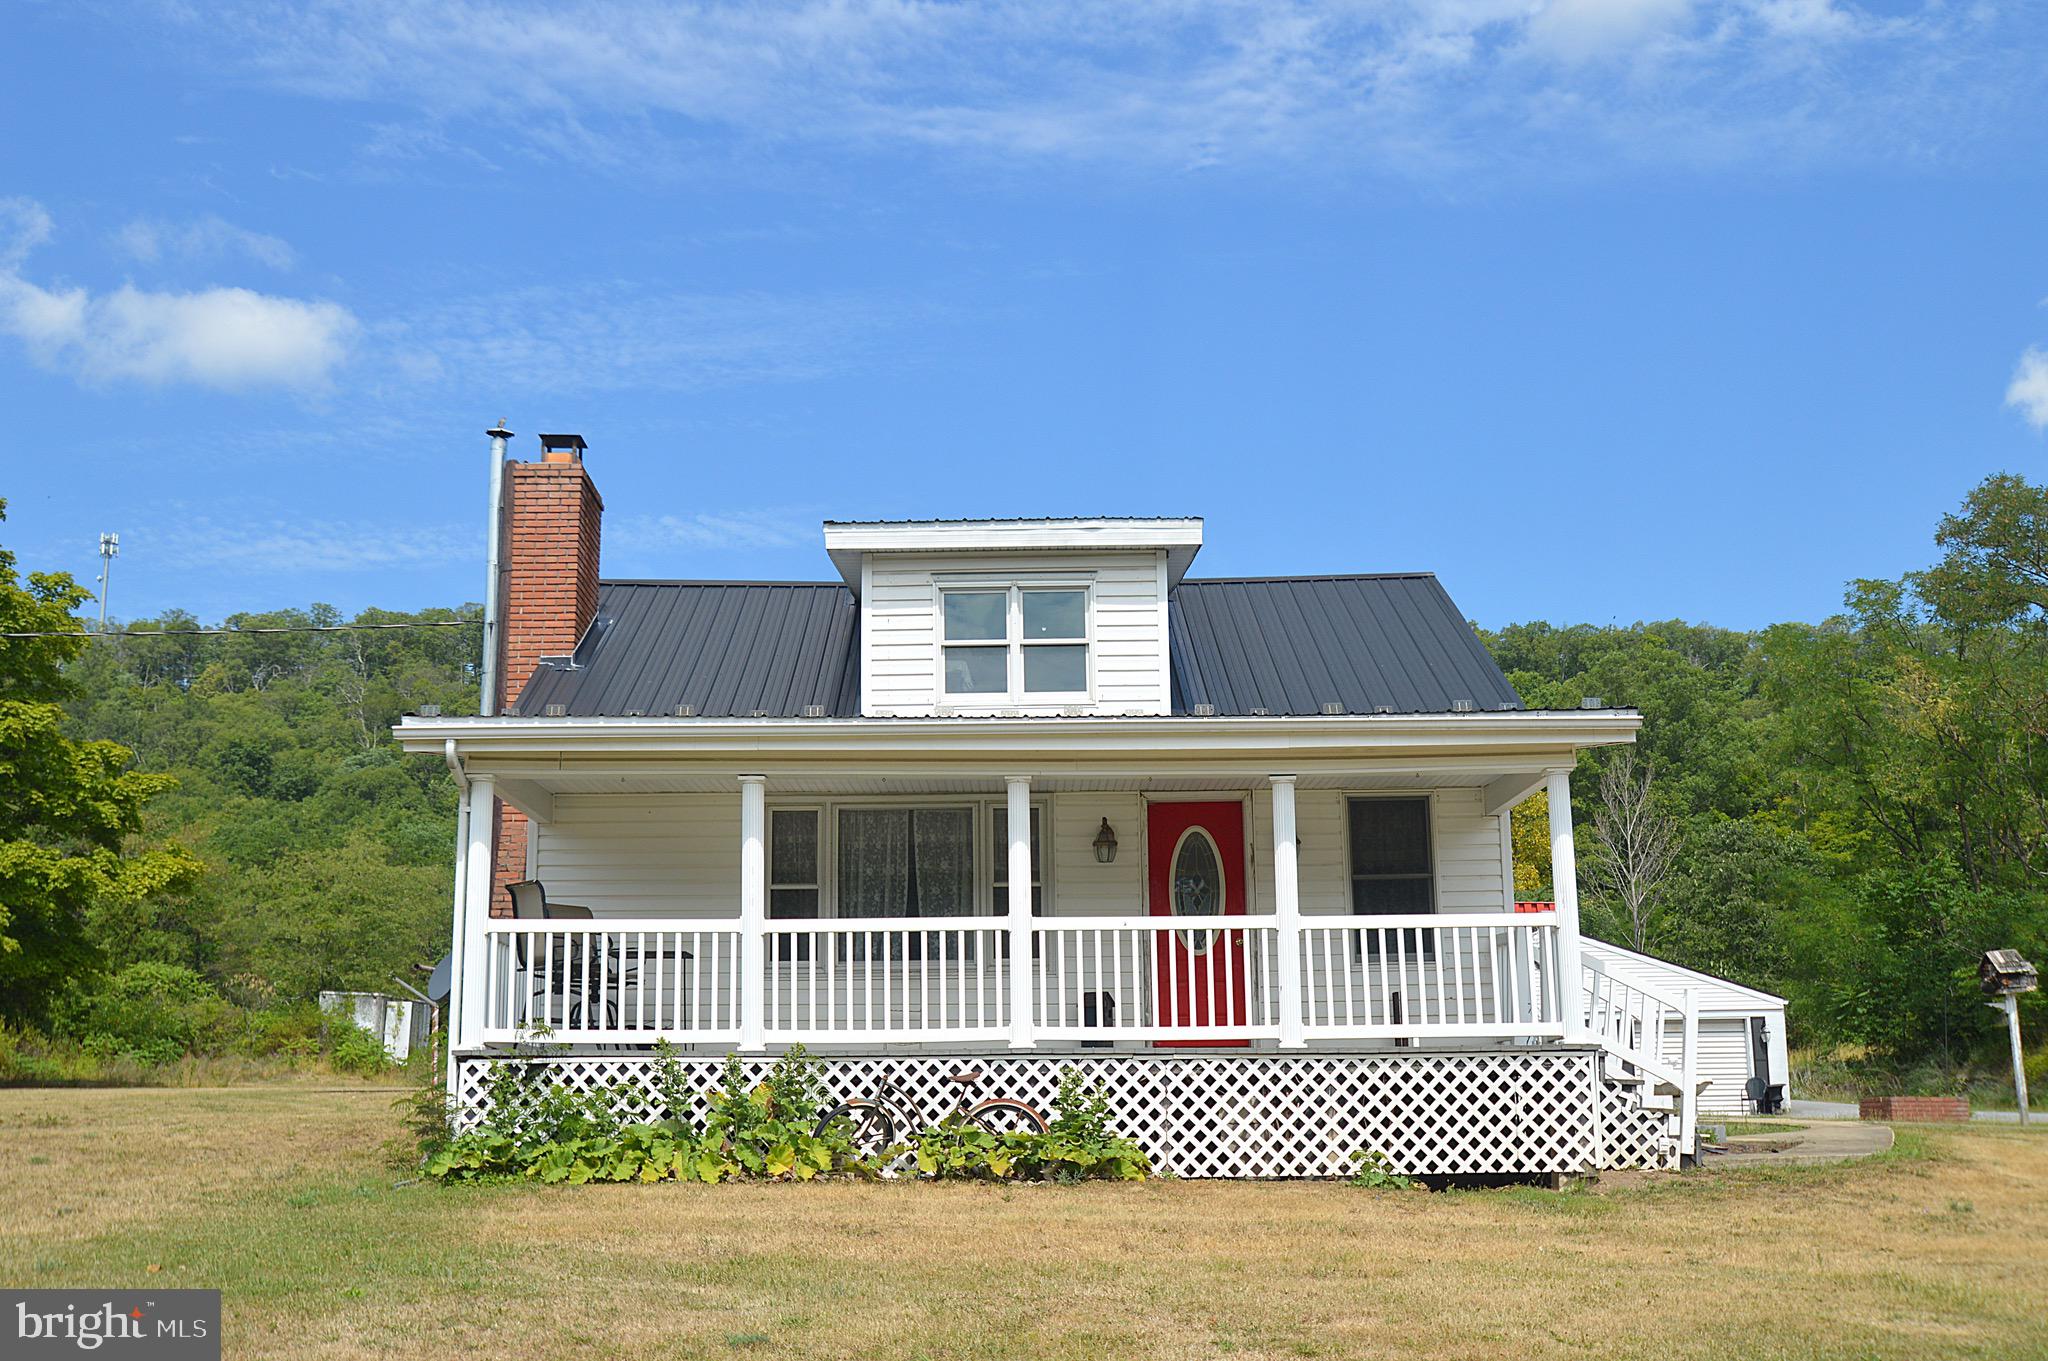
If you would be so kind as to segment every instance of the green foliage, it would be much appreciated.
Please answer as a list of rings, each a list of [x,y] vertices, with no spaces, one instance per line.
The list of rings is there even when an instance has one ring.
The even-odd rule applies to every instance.
[[[1643,710],[1638,755],[1655,770],[1657,808],[1679,824],[1678,851],[1647,946],[1653,954],[1789,996],[1796,1040],[1857,1047],[1900,1073],[1931,1063],[1945,1082],[1992,1061],[2003,1043],[1996,1017],[1978,1005],[1970,972],[1980,951],[1999,945],[2048,954],[2048,489],[2004,473],[1984,481],[1935,533],[1940,562],[1895,581],[1852,582],[1843,614],[1819,624],[1781,624],[1750,634],[1666,622],[1611,628],[1513,625],[1486,640],[1531,705],[1571,706],[1590,694]],[[1531,799],[1514,816],[1517,893],[1548,888],[1547,837]],[[1573,784],[1576,824],[1588,828],[1605,754],[1585,753]],[[2032,1002],[2022,1015],[2039,1045],[2048,1003]],[[1613,907],[1585,894],[1589,926]]]
[[[1347,1184],[1364,1189],[1411,1189],[1418,1184],[1412,1179],[1394,1171],[1385,1155],[1377,1150],[1361,1149],[1353,1152],[1349,1157],[1355,1171]]]
[[[825,1174],[873,1176],[880,1167],[856,1154],[842,1130],[815,1131],[823,1090],[815,1062],[798,1047],[779,1058],[767,1081],[751,1086],[736,1055],[729,1057],[719,1085],[708,1096],[711,1113],[701,1131],[672,1113],[689,1105],[677,1071],[659,1079],[672,1085],[662,1097],[672,1114],[654,1122],[623,1124],[616,1115],[616,1093],[600,1090],[580,1095],[546,1082],[544,1065],[509,1062],[494,1065],[485,1082],[489,1116],[479,1131],[437,1141],[424,1141],[423,1175],[448,1182],[524,1176],[547,1182],[692,1180],[710,1184],[736,1179],[808,1181]]]
[[[72,732],[125,743],[144,766],[174,775],[177,784],[152,806],[152,827],[192,850],[195,872],[175,890],[125,902],[97,902],[86,914],[88,934],[114,967],[144,960],[169,960],[201,972],[237,1004],[259,1007],[312,996],[323,988],[390,991],[390,980],[446,951],[451,892],[455,789],[443,762],[400,754],[388,731],[400,714],[430,702],[451,713],[474,712],[476,634],[466,627],[365,633],[129,638],[89,645],[67,662]],[[344,623],[336,610],[319,607],[229,617],[231,627]],[[475,618],[470,608],[402,613],[371,609],[354,617],[364,624]],[[195,626],[191,616],[129,621],[134,628]]]
[[[328,1053],[330,1065],[339,1072],[365,1076],[374,1076],[388,1071],[394,1066],[378,1037],[347,1020],[336,1018],[332,1024],[333,1028]]]
[[[109,740],[79,740],[65,732],[63,702],[76,694],[68,668],[89,646],[72,612],[90,596],[65,573],[31,573],[23,584],[13,554],[0,548],[0,632],[55,632],[56,638],[0,638],[0,1020],[41,1021],[61,990],[99,969],[102,956],[87,930],[88,917],[101,903],[126,908],[185,889],[198,878],[199,864],[182,846],[141,846],[144,809],[176,784],[166,777],[129,770],[131,751]]]
[[[656,1061],[656,1096],[671,1114],[659,1120],[625,1124],[615,1114],[622,1093],[602,1090],[580,1095],[546,1081],[546,1065],[508,1061],[493,1065],[485,1080],[488,1114],[480,1130],[450,1137],[446,1109],[433,1098],[412,1098],[414,1141],[423,1175],[439,1181],[479,1181],[524,1177],[554,1183],[685,1180],[713,1184],[731,1180],[809,1181],[824,1176],[876,1178],[906,1157],[920,1174],[937,1180],[1143,1180],[1152,1170],[1144,1151],[1109,1128],[1106,1096],[1069,1071],[1063,1075],[1056,1117],[1046,1134],[992,1133],[957,1116],[914,1134],[908,1144],[863,1158],[838,1123],[818,1129],[820,1109],[826,1099],[817,1062],[797,1046],[779,1059],[764,1082],[749,1084],[740,1058],[729,1055],[718,1085],[707,1094],[710,1113],[701,1131],[676,1114],[692,1104],[673,1056]]]
[[[203,977],[179,965],[145,962],[127,966],[98,986],[76,990],[59,1004],[56,1018],[58,1031],[76,1036],[88,1051],[102,1056],[120,1056],[147,1064],[168,1064],[188,1052],[216,1050],[226,1047],[235,1024],[232,1008]]]

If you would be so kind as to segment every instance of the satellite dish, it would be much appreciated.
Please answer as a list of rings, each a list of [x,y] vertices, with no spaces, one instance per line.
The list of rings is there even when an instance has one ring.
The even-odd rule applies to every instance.
[[[425,988],[426,993],[436,1005],[445,1005],[450,996],[452,988],[452,955],[444,955],[434,967]]]

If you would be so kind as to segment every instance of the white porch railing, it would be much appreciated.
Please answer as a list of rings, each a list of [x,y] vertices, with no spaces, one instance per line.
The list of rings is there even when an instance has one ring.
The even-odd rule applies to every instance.
[[[739,1037],[739,931],[712,923],[664,921],[587,921],[553,920],[492,920],[484,931],[484,955],[472,976],[484,989],[482,1043],[528,1040],[540,1035],[573,1042],[650,1044],[664,1038],[679,1042],[731,1042]]]
[[[1035,1032],[1048,1038],[1154,1040],[1197,1042],[1278,1037],[1278,930],[1272,918],[1220,916],[1040,918],[1034,920],[1033,1024]]]
[[[1438,1037],[1563,1036],[1565,1023],[1556,985],[1557,921],[1554,913],[1319,917],[1305,919],[1302,933],[1304,1033],[1309,1036]]]
[[[1580,998],[1587,1030],[1616,1059],[1674,1096],[1681,1121],[1680,1147],[1689,1155],[1695,1146],[1698,1098],[1698,1015],[1691,988],[1672,998],[1611,975],[1598,959],[1582,957]],[[1674,1025],[1679,1036],[1679,1055],[1674,1063],[1665,1047],[1665,1036]]]
[[[1002,1039],[1008,1034],[1008,942],[1003,924],[945,925],[941,918],[774,922],[766,933],[765,976],[761,993],[765,1036],[776,1043],[846,1040],[873,1043]]]
[[[963,1042],[1132,1041],[1207,1043],[1283,1039],[1282,927],[1274,916],[1106,917],[967,918],[768,921],[759,934],[759,975],[746,970],[739,923],[692,920],[491,920],[483,927],[481,959],[465,969],[464,985],[483,988],[481,1033],[461,1043],[502,1043],[535,1038],[590,1044],[744,1044],[745,1021],[756,1016],[764,1043],[934,1044]],[[1303,917],[1297,935],[1299,1030],[1306,1039],[1563,1037],[1568,1020],[1558,992],[1559,924],[1555,913]],[[1615,1026],[1620,994],[1587,991],[1589,1013]],[[1022,981],[1012,973],[1014,942],[1029,939],[1030,957]],[[1014,1025],[1018,981],[1029,1001],[1025,1025]]]

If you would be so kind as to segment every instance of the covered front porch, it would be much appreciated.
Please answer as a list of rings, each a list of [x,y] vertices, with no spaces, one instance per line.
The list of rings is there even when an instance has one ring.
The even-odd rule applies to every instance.
[[[465,779],[465,842],[451,1027],[458,1052],[545,1041],[606,1052],[658,1044],[753,1053],[789,1044],[850,1052],[1456,1047],[1559,1041],[1572,1033],[1579,972],[1570,818],[1553,825],[1557,904],[1532,911],[1515,906],[1507,810],[1538,788],[1568,809],[1568,775],[1558,750],[1446,754],[1439,736],[1415,753],[1250,750],[1197,761],[1149,736],[1147,753],[1073,750],[1068,723],[1023,723],[1043,748],[979,766],[898,750],[849,763],[758,750],[658,759],[645,752],[531,754],[449,747]],[[523,862],[496,871],[539,884],[548,912],[513,917],[492,877],[499,800],[527,820]]]

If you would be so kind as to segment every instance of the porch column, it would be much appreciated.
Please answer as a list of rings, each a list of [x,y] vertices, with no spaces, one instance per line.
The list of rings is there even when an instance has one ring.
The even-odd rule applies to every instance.
[[[489,974],[485,929],[488,923],[494,878],[495,844],[495,779],[488,775],[472,775],[466,791],[467,841],[463,874],[465,895],[460,924],[463,942],[451,1005],[452,1046],[471,1046],[477,1044],[484,1028],[487,981]]]
[[[1558,1000],[1567,1038],[1576,1037],[1584,1028],[1585,1020],[1579,998],[1581,983],[1580,923],[1573,822],[1568,770],[1553,770],[1548,775],[1546,785],[1552,857],[1553,895],[1559,920],[1557,952]]]
[[[1030,781],[1028,776],[1006,776],[1006,803],[1008,890],[1010,1048],[1027,1049],[1035,1046],[1032,1010],[1033,959],[1032,954],[1032,875],[1030,829]]]
[[[765,973],[765,936],[767,917],[765,777],[760,775],[740,775],[741,790],[740,945],[739,1002],[740,1048],[747,1053],[761,1052],[765,1047],[765,1016],[767,992]]]
[[[1301,986],[1300,949],[1301,914],[1299,900],[1295,776],[1289,773],[1270,776],[1273,814],[1273,852],[1278,981],[1277,1002],[1279,1010],[1280,1048],[1306,1048]]]

